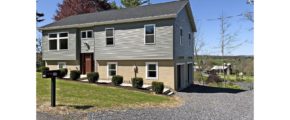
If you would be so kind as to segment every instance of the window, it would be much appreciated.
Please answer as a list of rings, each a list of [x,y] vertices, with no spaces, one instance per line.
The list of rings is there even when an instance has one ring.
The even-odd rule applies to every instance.
[[[190,46],[191,37],[191,33],[188,33],[189,44]]]
[[[57,40],[55,39],[51,39],[53,40],[49,40],[49,50],[57,50]]]
[[[106,33],[106,45],[114,45],[114,28],[107,28],[105,29]]]
[[[49,50],[57,50],[62,49],[60,50],[67,49],[68,49],[68,33],[66,32],[63,32],[59,33],[54,33],[47,35],[49,36],[48,41],[49,39]]]
[[[158,77],[158,63],[156,62],[147,62],[146,65],[146,79],[157,79]]]
[[[117,74],[117,63],[115,62],[108,62],[107,65],[108,73],[108,77],[111,77]]]
[[[182,42],[183,32],[182,28],[180,28],[180,45],[182,45]]]
[[[68,49],[68,39],[60,39],[60,49]]]
[[[88,38],[93,38],[93,31],[91,30],[87,30],[85,31],[81,31],[81,38],[85,39]]]
[[[64,62],[58,62],[58,69],[66,68],[66,63]]]
[[[144,26],[145,30],[145,44],[155,44],[155,25],[153,24],[149,25],[146,25]]]

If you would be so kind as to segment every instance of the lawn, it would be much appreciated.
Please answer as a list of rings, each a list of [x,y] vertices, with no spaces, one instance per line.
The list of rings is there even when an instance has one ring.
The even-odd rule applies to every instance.
[[[156,95],[148,93],[120,88],[105,86],[98,85],[94,84],[84,83],[72,81],[62,80],[57,79],[56,84],[56,103],[57,107],[62,106],[69,107],[70,109],[83,108],[88,107],[100,109],[111,108],[120,108],[120,107],[150,105],[156,106],[163,104],[167,104],[170,102],[175,102],[175,100],[171,97],[164,96],[160,95]],[[41,109],[45,106],[49,107],[50,103],[50,79],[46,79],[42,78],[40,73],[37,73],[37,109],[41,111],[46,111]]]
[[[252,76],[250,76],[244,75],[243,78],[239,77],[239,78],[241,81],[242,82],[253,82],[254,81],[254,77]],[[225,79],[226,77],[226,80],[233,82],[238,82],[236,75],[226,75]],[[224,78],[225,77],[221,74],[219,74],[220,78]]]

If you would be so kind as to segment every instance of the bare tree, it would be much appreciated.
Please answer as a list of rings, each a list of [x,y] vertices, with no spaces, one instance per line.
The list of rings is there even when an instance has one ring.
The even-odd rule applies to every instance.
[[[238,36],[237,32],[233,33],[230,30],[231,25],[228,19],[232,17],[226,17],[222,12],[222,14],[218,19],[220,22],[220,33],[221,37],[220,39],[220,43],[219,47],[220,47],[221,56],[223,64],[223,73],[224,83],[226,86],[226,75],[224,70],[225,64],[224,56],[229,53],[243,44],[243,42],[239,43],[237,42],[239,42],[236,37]]]
[[[205,45],[202,32],[201,31],[200,27],[199,26],[198,31],[199,32],[195,33],[194,38],[194,56],[198,67],[200,71],[196,71],[201,73],[199,74],[201,79],[201,82],[202,80],[204,85],[204,82],[202,72],[203,71],[205,67],[204,66],[205,60],[204,62],[202,55],[201,57],[200,53],[203,49]]]

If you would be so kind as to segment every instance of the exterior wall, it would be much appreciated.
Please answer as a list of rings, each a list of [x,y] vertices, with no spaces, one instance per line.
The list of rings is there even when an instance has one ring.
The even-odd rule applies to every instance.
[[[131,23],[118,24],[102,26],[96,26],[94,30],[95,42],[95,49],[96,53],[95,54],[96,60],[133,60],[156,59],[173,59],[173,25],[174,19],[169,19],[167,20],[148,21]],[[155,29],[155,45],[144,45],[144,24],[155,24],[156,28]],[[106,46],[105,28],[114,28],[114,46]]]
[[[93,30],[95,29],[92,27],[88,27],[90,28],[82,28],[78,30],[80,31],[76,34],[79,34],[80,41],[81,53],[93,53],[95,48],[95,46],[94,42],[95,42],[94,36],[94,32]],[[93,31],[93,38],[81,38],[81,31],[85,31],[87,30],[91,30]],[[89,50],[88,48],[85,44],[86,42],[89,46]]]
[[[135,77],[134,76],[134,72],[133,68],[135,64],[138,66],[138,70],[137,77],[142,77],[144,81],[144,84],[151,84],[152,81],[156,81],[163,82],[166,87],[174,88],[174,62],[171,60],[145,60],[116,60],[118,61],[97,60],[98,66],[97,66],[100,77],[100,79],[104,80],[108,80],[112,79],[108,77],[107,74],[107,62],[117,62],[117,75],[122,75],[124,79],[124,82],[129,83],[131,83],[131,78]],[[146,62],[158,62],[158,76],[157,80],[152,80],[146,79]]]
[[[180,57],[185,57],[183,58],[192,57],[193,55],[194,37],[193,32],[191,28],[191,26],[188,15],[187,14],[186,8],[183,8],[177,16],[177,17],[174,24],[174,58],[176,59]],[[182,39],[182,43],[180,46],[180,28],[182,28],[183,34]],[[189,33],[193,34],[192,35],[190,40],[188,36]]]
[[[74,61],[68,60],[70,61],[66,60],[57,61],[53,60],[48,60],[50,61],[46,61],[46,67],[49,67],[50,70],[57,70],[58,68],[58,62],[64,62],[66,63],[66,67],[68,70],[69,73],[71,70],[80,70],[79,61]]]
[[[64,29],[62,30],[44,31],[42,31],[43,36],[42,47],[43,56],[43,60],[78,60],[79,56],[78,42],[79,42],[77,38],[78,38],[77,31],[76,29]],[[49,50],[49,46],[48,35],[50,33],[56,33],[58,32],[67,32],[69,33],[68,46],[68,50]]]

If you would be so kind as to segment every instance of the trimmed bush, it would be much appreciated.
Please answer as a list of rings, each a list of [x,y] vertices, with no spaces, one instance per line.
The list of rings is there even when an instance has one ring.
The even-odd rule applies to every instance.
[[[116,86],[118,86],[123,83],[123,76],[117,75],[115,76],[113,76],[112,79],[112,83]]]
[[[76,80],[80,78],[81,72],[78,70],[72,70],[70,73],[70,77],[72,80]]]
[[[42,66],[38,68],[39,73],[40,72],[49,71],[49,67]]]
[[[98,72],[90,72],[92,73],[87,73],[87,76],[89,83],[94,83],[99,79],[99,75]]]
[[[141,78],[135,77],[137,78],[133,78],[131,79],[132,83],[132,86],[135,88],[142,88],[143,84],[143,78]]]
[[[163,92],[164,86],[163,82],[158,82],[154,81],[153,83],[152,81],[152,90],[157,94],[162,94]]]
[[[58,76],[60,78],[62,78],[67,75],[68,71],[67,68],[62,68],[58,70],[60,71],[60,72]]]

